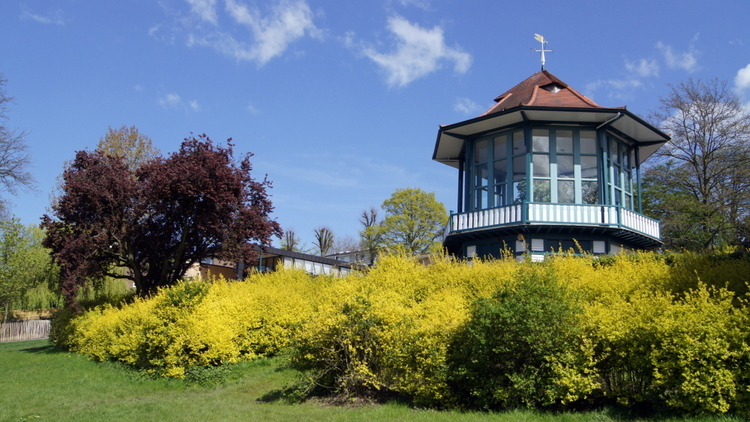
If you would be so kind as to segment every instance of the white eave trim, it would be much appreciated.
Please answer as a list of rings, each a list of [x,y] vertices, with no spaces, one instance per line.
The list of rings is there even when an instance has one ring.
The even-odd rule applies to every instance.
[[[509,111],[481,117],[441,127],[438,133],[433,159],[456,168],[462,151],[465,138],[479,134],[502,130],[509,126],[520,123],[526,120],[556,123],[591,124],[602,124],[612,120],[610,126],[643,144],[649,145],[642,147],[640,157],[642,162],[656,151],[660,145],[670,140],[668,136],[628,111],[623,109],[538,108],[530,107],[520,107]],[[619,114],[622,116],[614,120]]]

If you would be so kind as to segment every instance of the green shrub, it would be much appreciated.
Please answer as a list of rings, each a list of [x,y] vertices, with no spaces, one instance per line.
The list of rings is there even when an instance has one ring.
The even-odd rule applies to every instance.
[[[557,280],[550,267],[528,266],[515,285],[497,291],[492,298],[481,298],[474,304],[470,318],[453,339],[448,351],[448,379],[450,387],[460,404],[470,408],[493,409],[543,406],[575,400],[590,392],[594,385],[585,345],[582,339],[581,316],[582,310],[574,292]]]
[[[68,308],[61,308],[52,315],[49,338],[51,342],[57,346],[70,349],[73,344],[73,338],[76,334],[73,322],[74,313],[72,309]]]

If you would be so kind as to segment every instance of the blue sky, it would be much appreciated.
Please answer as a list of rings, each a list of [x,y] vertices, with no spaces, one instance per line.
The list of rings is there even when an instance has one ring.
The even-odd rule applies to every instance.
[[[418,187],[435,194],[450,209],[456,209],[456,170],[431,160],[439,124],[452,124],[479,115],[491,106],[494,98],[541,68],[535,32],[548,39],[547,70],[604,107],[623,106],[644,117],[657,107],[669,85],[691,78],[719,78],[728,81],[750,103],[750,1],[537,1],[533,2],[408,0],[350,1],[312,0],[140,0],[118,1],[68,0],[5,0],[0,5],[0,71],[7,78],[6,93],[16,98],[8,114],[10,126],[27,132],[37,190],[9,197],[13,213],[26,223],[36,223],[47,210],[64,163],[72,159],[76,150],[93,149],[108,127],[135,126],[165,154],[176,151],[184,137],[205,132],[217,143],[233,137],[238,153],[252,152],[256,178],[267,175],[273,183],[274,216],[284,229],[292,229],[311,247],[315,227],[328,226],[339,238],[357,236],[361,211],[380,204],[398,188]]]

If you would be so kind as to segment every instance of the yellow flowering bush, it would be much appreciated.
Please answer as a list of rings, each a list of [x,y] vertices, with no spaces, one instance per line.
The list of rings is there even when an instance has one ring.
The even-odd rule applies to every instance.
[[[433,265],[425,266],[413,258],[395,255],[382,257],[376,267],[364,276],[353,276],[334,282],[329,291],[320,291],[325,300],[320,302],[296,338],[291,360],[296,368],[311,371],[316,382],[346,394],[368,394],[380,391],[396,392],[413,397],[419,401],[431,401],[443,399],[447,391],[445,381],[445,351],[451,335],[467,316],[468,292],[458,269],[466,267],[445,257],[439,257]]]
[[[323,279],[313,280],[302,271],[283,271],[266,276],[256,275],[243,282],[230,282],[220,279],[209,282],[182,282],[172,287],[163,289],[149,299],[137,299],[132,303],[119,306],[106,305],[97,307],[69,320],[65,332],[69,332],[65,345],[96,360],[116,360],[166,376],[183,377],[187,368],[198,366],[214,366],[276,353],[287,345],[312,308],[312,298]]]
[[[216,366],[287,351],[292,366],[304,371],[314,383],[344,395],[402,395],[419,404],[494,408],[503,406],[617,402],[627,405],[654,404],[693,413],[750,412],[750,323],[746,298],[750,259],[746,253],[723,252],[711,254],[662,254],[644,253],[600,257],[553,254],[540,263],[510,259],[460,261],[447,256],[433,256],[428,265],[406,255],[385,255],[370,271],[341,278],[313,276],[299,270],[284,270],[267,274],[254,274],[243,281],[184,282],[161,290],[151,298],[93,308],[77,316],[61,312],[53,324],[53,341],[98,360],[116,360],[166,376],[182,377],[193,368]],[[503,384],[482,382],[487,372],[486,367]],[[478,337],[481,330],[483,338],[504,345],[494,350]],[[524,343],[524,354],[512,351]]]

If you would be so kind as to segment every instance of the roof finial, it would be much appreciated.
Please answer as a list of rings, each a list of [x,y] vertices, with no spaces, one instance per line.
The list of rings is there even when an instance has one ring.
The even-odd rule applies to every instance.
[[[535,50],[535,52],[540,52],[541,54],[541,70],[544,71],[545,69],[545,52],[551,52],[554,50],[547,50],[544,48],[548,41],[546,41],[542,35],[536,34],[535,35],[535,40],[539,41],[540,42],[542,46],[541,50]]]

